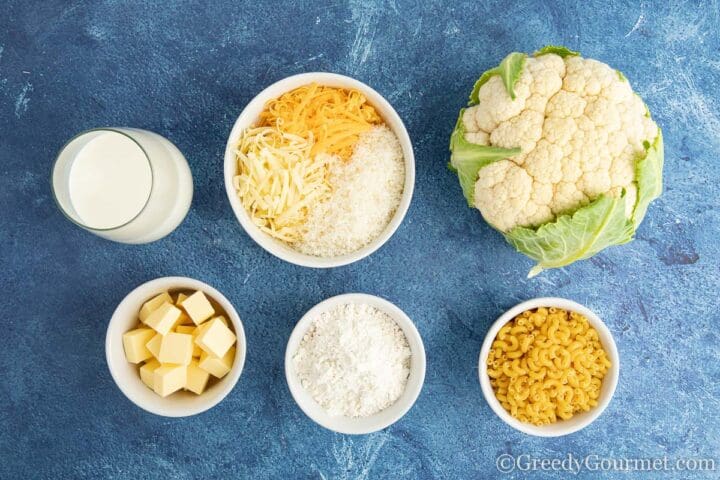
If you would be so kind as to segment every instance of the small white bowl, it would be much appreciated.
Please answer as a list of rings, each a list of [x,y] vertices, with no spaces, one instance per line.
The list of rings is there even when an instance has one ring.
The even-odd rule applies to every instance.
[[[425,351],[420,334],[411,319],[395,305],[379,297],[365,294],[351,293],[328,298],[311,309],[300,319],[289,338],[285,358],[285,373],[290,392],[298,405],[305,414],[318,424],[332,431],[348,434],[366,434],[381,430],[393,424],[406,414],[414,404],[423,386],[426,367]],[[298,349],[301,341],[314,320],[322,313],[342,304],[366,304],[374,307],[390,316],[404,332],[411,350],[411,363],[410,372],[404,392],[393,405],[371,416],[355,418],[329,415],[311,396],[303,387],[295,372],[293,357]]]
[[[392,236],[404,219],[412,199],[415,180],[415,163],[412,145],[408,132],[400,117],[387,100],[369,86],[355,79],[337,74],[322,72],[313,72],[290,76],[271,85],[257,95],[245,108],[237,119],[231,132],[226,146],[224,160],[224,175],[226,192],[232,208],[240,224],[252,239],[268,252],[283,260],[297,265],[316,268],[331,268],[345,265],[361,260],[376,251]],[[294,250],[287,245],[263,232],[253,223],[241,202],[233,184],[233,179],[237,172],[237,161],[235,151],[242,131],[255,124],[267,101],[276,98],[289,91],[312,82],[327,86],[351,88],[362,92],[398,138],[404,155],[405,173],[405,181],[402,197],[393,218],[382,233],[366,246],[359,250],[348,254],[329,258],[307,255]]]
[[[224,399],[236,384],[242,372],[246,354],[246,341],[242,323],[234,307],[218,290],[200,281],[184,277],[163,277],[142,284],[129,293],[117,307],[109,323],[106,336],[106,358],[112,378],[125,396],[142,409],[154,414],[170,417],[182,417],[194,415],[209,409]],[[129,363],[125,356],[122,338],[124,333],[134,328],[138,322],[138,314],[144,302],[165,291],[185,290],[201,290],[224,309],[228,319],[232,323],[237,338],[235,359],[231,371],[200,395],[189,392],[181,391],[164,398],[153,392],[141,381],[137,365]]]
[[[491,327],[486,336],[481,349],[479,360],[479,377],[482,391],[486,400],[494,412],[504,421],[512,427],[526,434],[543,437],[554,437],[567,435],[575,432],[585,427],[598,418],[609,404],[617,386],[619,375],[620,361],[618,351],[611,333],[603,321],[593,312],[584,306],[568,299],[549,297],[528,300],[517,305],[500,316]],[[512,416],[504,409],[495,395],[487,372],[487,360],[492,344],[501,328],[522,312],[539,307],[554,307],[576,312],[586,317],[590,325],[594,327],[612,365],[603,380],[598,405],[586,412],[579,413],[567,420],[560,420],[553,424],[538,426],[522,422]]]

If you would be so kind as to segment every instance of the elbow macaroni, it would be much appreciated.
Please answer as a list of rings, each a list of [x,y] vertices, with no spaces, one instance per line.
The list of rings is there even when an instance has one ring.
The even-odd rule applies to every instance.
[[[543,425],[570,418],[576,413],[587,411],[597,405],[603,379],[611,364],[595,330],[582,315],[553,307],[525,311],[502,327],[494,340],[487,359],[488,373],[496,397],[507,411],[520,421],[537,425]]]

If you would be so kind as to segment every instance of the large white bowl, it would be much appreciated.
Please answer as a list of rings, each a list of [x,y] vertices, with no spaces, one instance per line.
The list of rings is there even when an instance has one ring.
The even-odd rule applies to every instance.
[[[365,294],[352,293],[332,297],[318,304],[306,313],[297,324],[292,333],[288,342],[285,358],[285,370],[287,382],[291,393],[296,402],[303,412],[314,421],[325,428],[341,433],[350,434],[366,434],[381,430],[396,422],[407,413],[415,402],[423,386],[426,367],[425,351],[419,332],[410,318],[395,305],[379,297]],[[404,392],[393,405],[371,416],[354,418],[329,415],[311,396],[303,387],[296,374],[293,359],[303,337],[314,321],[320,314],[342,304],[348,303],[367,304],[374,307],[390,316],[404,332],[411,350],[411,364],[409,377]]]
[[[609,404],[616,388],[619,376],[620,361],[618,351],[611,333],[602,320],[593,312],[584,306],[568,299],[549,297],[528,300],[517,305],[500,316],[491,327],[486,336],[481,349],[479,360],[479,377],[482,391],[486,400],[492,409],[501,419],[514,428],[529,435],[544,437],[553,437],[571,434],[585,427],[598,418]],[[594,327],[612,365],[603,380],[598,405],[586,412],[579,413],[567,420],[560,420],[553,424],[538,426],[522,422],[512,416],[504,409],[495,395],[487,371],[487,359],[493,342],[500,329],[519,314],[527,310],[534,309],[539,307],[554,307],[576,312],[586,317],[590,325]]]
[[[165,277],[150,281],[139,286],[128,294],[116,309],[109,323],[106,336],[106,358],[112,378],[125,396],[142,409],[155,414],[170,417],[184,417],[200,413],[213,407],[228,395],[238,381],[243,369],[246,353],[246,341],[242,323],[234,307],[219,291],[203,282],[185,277]],[[232,324],[237,338],[235,359],[231,371],[200,395],[189,392],[181,391],[164,398],[153,392],[141,381],[137,365],[129,363],[125,356],[122,338],[124,333],[134,328],[138,322],[138,314],[144,302],[165,291],[186,290],[201,290],[221,306]]]
[[[231,132],[225,149],[224,166],[224,175],[226,192],[232,208],[240,224],[250,237],[268,252],[288,262],[302,266],[318,268],[330,268],[349,264],[365,258],[381,247],[393,234],[401,223],[409,207],[413,193],[415,178],[415,163],[411,141],[406,128],[401,119],[390,103],[377,92],[362,82],[346,76],[323,72],[311,72],[288,77],[271,85],[257,95],[245,108],[236,121]],[[243,130],[255,124],[266,103],[293,89],[313,82],[328,86],[357,89],[362,92],[398,138],[404,155],[405,173],[404,188],[400,203],[391,221],[382,233],[365,247],[352,253],[330,258],[312,256],[301,253],[261,231],[252,221],[241,203],[233,184],[233,178],[237,173],[236,147]]]

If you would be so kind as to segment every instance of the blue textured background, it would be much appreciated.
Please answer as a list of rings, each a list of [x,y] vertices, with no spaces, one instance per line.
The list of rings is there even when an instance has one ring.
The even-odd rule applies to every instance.
[[[496,475],[495,458],[502,453],[540,456],[714,457],[720,471],[719,241],[720,43],[718,2],[582,2],[564,5],[553,2],[429,2],[422,8],[412,3],[348,2],[271,5],[261,2],[29,2],[11,0],[0,5],[0,332],[0,478],[202,478],[250,477],[365,478],[397,475],[430,478],[482,478]],[[531,51],[547,43],[564,44],[621,69],[646,101],[666,136],[666,193],[653,204],[633,243],[609,250],[588,261],[525,280],[531,261],[516,253],[463,202],[457,181],[446,169],[448,135],[476,77],[511,50]],[[266,85],[291,74],[316,70],[345,73],[368,83],[391,100],[410,130],[417,156],[417,190],[406,220],[388,244],[370,258],[348,267],[322,271],[291,266],[265,253],[244,234],[231,211],[222,186],[221,162],[227,134],[244,105]],[[414,408],[400,422],[379,433],[358,437],[335,434],[316,426],[295,406],[284,381],[283,354],[292,326],[306,310],[324,298],[351,290],[379,294],[398,304],[415,320],[424,339],[429,359],[425,388]],[[216,409],[192,418],[173,420],[147,414],[130,403],[113,384],[104,360],[105,327],[117,303],[139,283],[164,275],[187,275],[211,283],[231,298],[244,321],[250,347],[245,370],[235,390]],[[623,360],[617,393],[606,413],[587,429],[565,438],[543,439],[522,435],[503,424],[484,403],[477,380],[477,354],[488,326],[503,311],[521,300],[544,295],[564,296],[586,304],[603,317],[614,333]],[[171,236],[148,246],[126,246],[102,240],[66,222],[52,200],[48,179],[55,153],[74,133],[96,126],[131,126],[149,129],[168,137],[186,154],[194,174],[195,196],[187,219]]]

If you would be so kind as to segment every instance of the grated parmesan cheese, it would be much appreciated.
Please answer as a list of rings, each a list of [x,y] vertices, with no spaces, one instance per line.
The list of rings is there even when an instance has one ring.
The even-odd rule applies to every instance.
[[[400,202],[403,192],[405,176],[403,152],[396,136],[388,127],[381,125],[361,134],[349,161],[330,161],[330,184],[334,191],[325,199],[310,206],[304,233],[299,241],[292,247],[303,253],[321,257],[333,257],[357,251],[379,236],[391,220]]]

